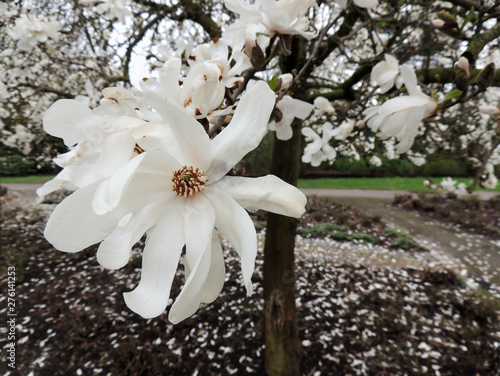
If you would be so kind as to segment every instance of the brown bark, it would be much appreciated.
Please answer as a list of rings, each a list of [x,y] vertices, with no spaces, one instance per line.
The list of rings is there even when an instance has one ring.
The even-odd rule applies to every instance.
[[[269,213],[268,217],[266,237],[264,252],[264,288],[265,310],[265,364],[266,374],[270,376],[300,376],[300,371],[301,344],[299,339],[297,315],[295,300],[294,248],[297,223],[296,219]],[[275,140],[271,172],[289,183],[296,185],[298,179],[301,135],[300,130],[300,122],[295,120],[292,125],[294,131],[292,139],[287,141]]]

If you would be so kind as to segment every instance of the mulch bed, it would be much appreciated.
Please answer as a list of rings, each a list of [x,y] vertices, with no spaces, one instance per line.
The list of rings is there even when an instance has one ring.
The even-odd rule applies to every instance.
[[[16,265],[17,348],[17,369],[21,375],[234,375],[264,375],[264,353],[262,330],[262,259],[260,251],[254,276],[255,295],[248,299],[242,286],[239,261],[228,245],[224,245],[227,273],[224,291],[214,303],[202,306],[196,314],[177,325],[169,324],[166,313],[155,319],[145,320],[130,311],[123,302],[122,293],[135,288],[140,276],[140,243],[129,265],[117,271],[104,270],[95,259],[95,246],[73,255],[56,251],[43,238],[46,211],[12,210],[3,214],[0,277],[5,281],[6,265]],[[297,305],[303,351],[301,372],[305,375],[493,375],[500,373],[500,305],[498,296],[471,288],[453,273],[443,269],[374,267],[368,265],[339,263],[302,253],[297,255],[296,277]],[[369,218],[356,211],[317,199],[310,202],[307,217],[298,225],[305,228],[325,219],[339,221],[349,230],[376,232],[384,227],[379,218]],[[171,292],[174,297],[180,292],[182,280],[180,271]],[[0,336],[0,346],[6,346],[6,336]],[[3,303],[0,314],[7,316]]]
[[[500,240],[500,196],[487,200],[480,200],[475,197],[458,198],[453,196],[445,196],[434,194],[423,194],[404,195],[396,197],[394,204],[401,208],[408,210],[415,210],[428,217],[443,222],[459,226],[460,229],[476,234],[481,234],[490,236]]]

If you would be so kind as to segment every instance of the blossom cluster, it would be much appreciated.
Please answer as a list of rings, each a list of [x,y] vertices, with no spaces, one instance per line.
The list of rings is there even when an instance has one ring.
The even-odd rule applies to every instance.
[[[44,235],[58,250],[74,253],[98,242],[97,261],[108,269],[119,269],[128,263],[133,246],[146,234],[146,244],[143,251],[141,280],[134,290],[123,295],[129,308],[146,319],[162,314],[169,303],[170,288],[180,262],[185,270],[185,284],[169,311],[169,318],[174,324],[193,314],[201,303],[210,303],[220,294],[225,278],[225,269],[219,234],[225,235],[240,256],[243,282],[249,296],[253,290],[251,281],[257,250],[256,230],[246,210],[263,210],[298,218],[305,210],[306,199],[303,193],[293,186],[272,175],[255,178],[231,175],[232,169],[246,154],[256,148],[266,133],[276,102],[276,94],[265,81],[243,82],[241,75],[249,66],[249,55],[228,46],[226,34],[221,39],[196,47],[190,52],[187,66],[180,58],[169,57],[156,73],[157,78],[145,78],[138,89],[110,87],[102,90],[103,98],[94,110],[78,100],[64,99],[55,102],[45,113],[43,125],[46,132],[63,140],[70,150],[54,159],[63,171],[37,191],[41,196],[62,188],[75,191],[57,207],[49,218]],[[226,91],[244,84],[249,86],[236,103],[226,102]],[[304,110],[293,113],[282,107],[286,121],[290,123],[294,117],[306,117],[313,105],[303,104]],[[303,32],[301,11],[293,16],[298,17],[297,32]],[[277,104],[287,106],[292,97],[286,97]]]

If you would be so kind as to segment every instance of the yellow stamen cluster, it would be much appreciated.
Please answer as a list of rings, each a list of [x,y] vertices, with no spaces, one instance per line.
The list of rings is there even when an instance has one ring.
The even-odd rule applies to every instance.
[[[197,168],[184,166],[184,167],[174,172],[172,180],[173,184],[173,191],[179,196],[187,198],[187,197],[191,197],[195,194],[204,190],[205,189],[205,185],[208,179],[203,171]]]

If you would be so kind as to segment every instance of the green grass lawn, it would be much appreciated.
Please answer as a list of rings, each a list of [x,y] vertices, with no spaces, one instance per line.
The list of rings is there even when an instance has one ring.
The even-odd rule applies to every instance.
[[[299,179],[299,188],[330,189],[352,189],[395,190],[422,191],[430,191],[422,182],[428,178],[422,177],[412,177],[408,178],[398,177],[384,177],[372,178],[363,177],[359,178],[331,178],[309,179]],[[53,178],[53,175],[32,175],[34,176],[14,177],[0,177],[0,183],[29,183],[42,184]],[[459,183],[462,182],[468,185],[470,180],[469,178],[455,178]],[[434,182],[438,183],[443,179],[435,177]],[[494,191],[500,192],[500,184]]]
[[[33,175],[33,176],[11,177],[0,177],[0,183],[25,183],[42,184],[50,180],[55,176],[53,175]]]
[[[352,189],[395,190],[422,191],[432,191],[423,185],[423,181],[429,178],[421,177],[409,177],[405,178],[401,177],[379,177],[375,178],[362,177],[358,178],[331,178],[309,179],[299,179],[298,188],[331,189]],[[458,183],[462,182],[469,186],[470,178],[455,178]],[[443,179],[439,178],[433,178],[434,183],[438,183]],[[500,191],[500,186],[499,186],[493,191]]]

